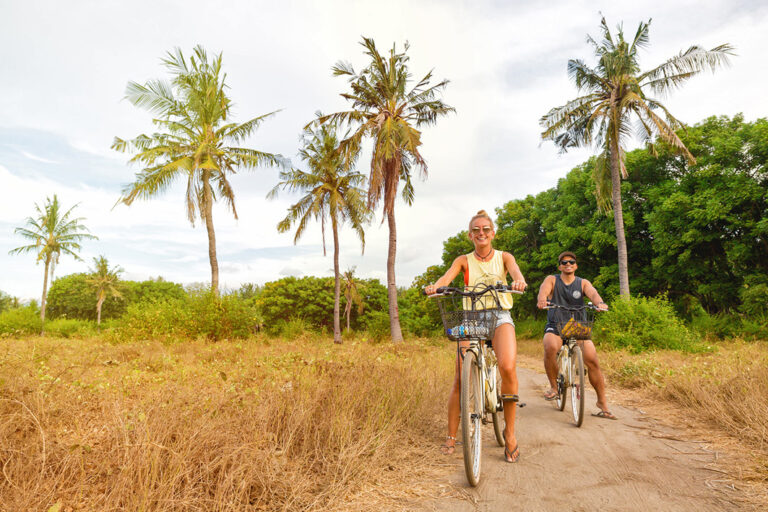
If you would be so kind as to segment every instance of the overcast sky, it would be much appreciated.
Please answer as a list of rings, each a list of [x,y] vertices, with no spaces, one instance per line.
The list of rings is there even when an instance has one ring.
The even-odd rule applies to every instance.
[[[434,68],[434,78],[451,80],[442,98],[457,111],[424,130],[422,154],[429,165],[428,179],[415,182],[416,200],[410,208],[400,201],[395,208],[398,228],[397,284],[406,286],[428,266],[440,262],[443,241],[463,228],[478,209],[493,210],[508,201],[545,190],[591,154],[586,148],[561,156],[551,143],[540,143],[539,117],[577,95],[565,72],[569,57],[594,62],[585,35],[599,35],[600,12],[612,27],[622,21],[630,39],[640,21],[652,18],[649,48],[641,54],[642,69],[651,68],[694,43],[710,48],[728,41],[738,52],[731,67],[696,77],[664,102],[680,120],[693,125],[709,116],[743,113],[748,120],[767,116],[768,97],[765,93],[768,5],[759,1],[534,2],[514,1],[227,1],[0,1],[0,290],[26,299],[40,296],[43,265],[36,265],[34,255],[9,256],[7,252],[25,241],[13,233],[45,198],[57,193],[65,208],[78,204],[75,213],[99,240],[84,243],[81,262],[63,255],[55,275],[86,271],[94,256],[102,255],[125,270],[123,278],[140,280],[155,276],[182,283],[210,281],[206,231],[199,223],[194,228],[186,219],[181,186],[154,200],[113,207],[122,189],[140,168],[127,166],[128,156],[109,150],[113,137],[131,138],[152,130],[151,115],[122,99],[127,82],[168,77],[159,59],[174,46],[188,53],[199,43],[211,53],[222,52],[237,122],[280,109],[248,142],[249,147],[281,154],[301,166],[297,155],[300,131],[318,109],[326,113],[345,109],[346,80],[332,77],[330,69],[340,59],[360,68],[367,64],[359,43],[362,35],[373,38],[382,52],[408,41],[411,71],[419,77]],[[236,288],[245,282],[263,283],[288,275],[332,276],[332,252],[323,258],[319,226],[312,226],[295,247],[292,233],[278,234],[275,226],[298,196],[283,194],[271,202],[264,197],[277,181],[276,169],[256,169],[234,177],[239,222],[221,204],[213,208],[222,287]],[[341,269],[356,266],[359,276],[385,280],[388,232],[379,215],[367,230],[365,255],[351,230],[341,232]],[[358,169],[367,174],[369,158],[363,154]]]

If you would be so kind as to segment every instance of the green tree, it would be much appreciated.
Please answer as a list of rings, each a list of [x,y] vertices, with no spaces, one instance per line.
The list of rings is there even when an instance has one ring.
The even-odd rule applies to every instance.
[[[119,276],[123,271],[122,267],[116,266],[111,269],[105,256],[101,256],[93,258],[94,266],[90,271],[87,281],[92,290],[96,292],[96,310],[97,324],[100,325],[101,319],[102,306],[104,302],[109,296],[118,297],[122,296],[119,284]]]
[[[638,60],[638,51],[648,45],[650,21],[640,24],[631,43],[625,40],[622,25],[614,38],[603,17],[601,23],[602,39],[599,43],[588,35],[587,41],[593,46],[598,62],[596,69],[590,68],[582,60],[568,60],[568,72],[579,91],[586,94],[550,111],[541,118],[542,139],[553,141],[564,151],[572,147],[593,145],[601,151],[595,165],[596,189],[601,208],[613,210],[618,253],[618,266],[620,294],[626,298],[630,294],[627,251],[621,196],[621,177],[627,178],[624,147],[633,132],[632,117],[637,119],[637,132],[655,153],[652,142],[657,137],[691,162],[695,162],[694,157],[678,136],[675,130],[683,126],[660,101],[647,95],[651,93],[663,96],[703,71],[727,64],[734,50],[726,43],[708,51],[698,46],[694,46],[649,71],[641,72]]]
[[[417,166],[425,177],[428,165],[420,153],[421,133],[417,128],[434,124],[438,118],[455,110],[438,99],[438,94],[449,84],[446,79],[430,87],[431,71],[413,85],[412,76],[408,68],[408,43],[400,54],[393,45],[388,58],[379,53],[372,38],[363,38],[362,45],[371,61],[361,72],[356,73],[351,64],[340,62],[333,67],[334,76],[347,76],[352,91],[341,95],[352,103],[351,110],[336,113],[320,118],[320,122],[343,122],[353,126],[353,133],[340,143],[340,149],[347,162],[355,158],[364,139],[372,138],[373,146],[368,183],[368,207],[374,209],[381,201],[389,230],[389,239],[387,261],[387,282],[391,339],[397,343],[403,340],[399,319],[395,273],[396,241],[395,202],[400,180],[404,181],[403,196],[406,204],[412,204],[414,193],[411,181],[411,171]]]
[[[363,299],[360,293],[361,287],[358,281],[355,277],[355,267],[350,268],[342,274],[343,279],[343,283],[345,303],[345,309],[344,314],[346,318],[346,330],[350,331],[350,322],[353,306],[357,306],[357,311],[358,315],[362,313],[364,308],[364,304]]]
[[[135,199],[147,199],[164,192],[179,179],[186,181],[185,201],[188,219],[193,225],[198,214],[205,224],[207,232],[212,291],[218,295],[219,272],[212,212],[212,206],[217,197],[225,202],[236,219],[235,196],[229,177],[242,168],[252,169],[262,165],[281,167],[283,163],[281,156],[239,146],[275,111],[239,124],[230,120],[231,101],[226,92],[226,74],[222,73],[222,53],[209,60],[206,50],[197,45],[188,63],[178,47],[173,53],[168,52],[162,61],[173,77],[170,83],[164,80],[149,80],[145,85],[130,81],[126,90],[126,98],[134,105],[159,116],[152,121],[160,130],[150,135],[140,135],[129,141],[115,137],[112,148],[121,152],[136,152],[130,162],[137,162],[144,167],[136,176],[135,182],[125,187],[118,201],[130,206]]]
[[[333,311],[334,343],[341,343],[340,314],[339,227],[347,220],[360,239],[363,251],[365,243],[363,225],[369,221],[369,212],[364,201],[364,192],[360,187],[366,179],[363,175],[352,170],[355,158],[345,159],[338,150],[339,140],[336,134],[337,128],[334,123],[328,123],[313,127],[306,128],[302,137],[302,147],[298,154],[309,168],[307,172],[292,168],[280,172],[281,181],[273,188],[268,197],[276,197],[279,189],[306,192],[302,198],[288,209],[288,214],[278,225],[278,232],[286,232],[297,222],[294,244],[298,242],[311,219],[319,220],[321,227],[324,255],[326,254],[325,237],[326,222],[330,221],[334,245],[334,306]]]
[[[62,252],[71,255],[77,260],[82,260],[75,251],[81,250],[80,241],[98,238],[83,231],[89,231],[81,222],[84,218],[70,218],[72,212],[77,205],[64,212],[56,195],[52,199],[48,197],[45,204],[42,208],[35,203],[36,216],[27,218],[25,227],[17,227],[14,232],[33,243],[10,250],[10,255],[31,252],[37,252],[37,262],[44,261],[44,280],[40,312],[41,324],[41,332],[44,328],[49,271],[52,279],[53,270],[59,259]]]

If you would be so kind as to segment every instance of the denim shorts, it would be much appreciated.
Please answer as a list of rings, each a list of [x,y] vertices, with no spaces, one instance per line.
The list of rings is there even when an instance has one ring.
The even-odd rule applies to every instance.
[[[503,310],[497,313],[497,319],[495,328],[497,328],[504,324],[510,324],[514,329],[515,325],[514,322],[509,311],[507,310]]]

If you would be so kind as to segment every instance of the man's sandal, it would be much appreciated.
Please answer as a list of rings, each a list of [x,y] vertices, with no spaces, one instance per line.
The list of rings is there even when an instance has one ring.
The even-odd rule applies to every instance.
[[[441,453],[444,455],[452,455],[455,451],[456,437],[448,435],[450,436],[446,436],[446,440],[444,444],[440,448]],[[448,444],[449,441],[453,441],[453,445]]]
[[[598,413],[594,413],[591,415],[596,417],[613,420],[617,420],[618,418],[609,411],[607,410],[602,410]]]

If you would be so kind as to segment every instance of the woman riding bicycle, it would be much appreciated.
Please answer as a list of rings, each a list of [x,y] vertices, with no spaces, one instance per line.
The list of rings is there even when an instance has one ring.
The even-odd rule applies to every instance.
[[[426,294],[434,294],[437,288],[449,285],[461,271],[466,286],[486,284],[506,283],[506,274],[510,274],[513,280],[512,288],[522,292],[527,286],[520,270],[512,254],[494,250],[492,244],[495,234],[493,222],[485,211],[481,209],[469,222],[469,239],[474,243],[474,252],[457,257],[447,272],[432,285],[425,288]],[[503,311],[499,314],[492,340],[493,348],[497,358],[499,371],[502,379],[501,394],[507,396],[518,395],[518,383],[516,369],[517,348],[514,325],[509,310],[512,306],[512,298],[506,294],[499,294],[499,300]],[[457,356],[454,381],[448,401],[448,435],[442,449],[445,454],[453,454],[460,419],[461,359]],[[516,408],[512,402],[511,406],[504,407],[504,414],[506,425],[504,432],[505,444],[505,459],[509,462],[516,462],[519,456],[518,446],[515,435],[515,420]],[[468,342],[460,342],[461,347],[468,346]]]

